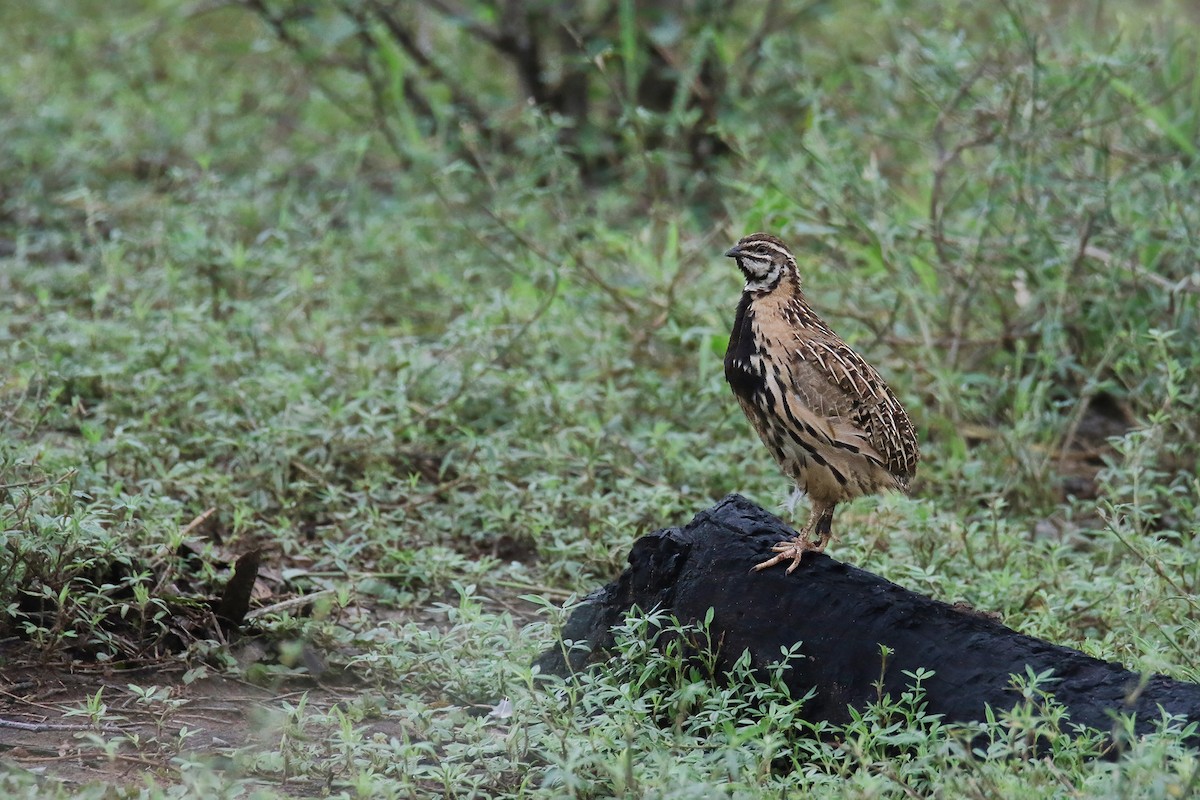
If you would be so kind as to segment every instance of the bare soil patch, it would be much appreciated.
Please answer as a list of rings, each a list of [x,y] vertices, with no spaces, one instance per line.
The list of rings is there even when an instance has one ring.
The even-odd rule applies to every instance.
[[[346,693],[308,681],[295,680],[273,689],[222,676],[205,676],[185,683],[183,669],[161,665],[125,670],[98,667],[24,666],[6,668],[0,680],[0,748],[4,763],[75,784],[101,782],[119,786],[142,785],[147,773],[168,784],[178,777],[176,758],[207,761],[215,770],[235,770],[233,753],[257,746],[268,748],[285,713],[284,707],[306,695],[307,708],[324,711],[346,698]],[[304,786],[277,786],[279,790],[305,794]],[[88,705],[104,705],[103,713],[89,716]]]

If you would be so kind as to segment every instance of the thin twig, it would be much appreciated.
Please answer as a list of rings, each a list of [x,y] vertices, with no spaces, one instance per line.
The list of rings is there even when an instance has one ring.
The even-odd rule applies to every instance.
[[[99,726],[92,725],[64,723],[28,723],[0,718],[0,728],[8,728],[32,732],[63,731],[91,731],[98,730],[106,732],[122,732],[121,728],[107,724]]]
[[[1120,265],[1142,278],[1173,294],[1179,292],[1200,293],[1200,271],[1190,274],[1177,281],[1172,281],[1153,272],[1133,261]],[[1113,254],[1103,249],[1088,244],[1082,251],[1081,255],[1097,260],[1107,266],[1111,266],[1116,259]]]
[[[16,488],[21,488],[40,485],[46,482],[45,476],[31,480],[0,485],[0,490],[6,490]]]
[[[244,616],[247,621],[269,614],[276,613],[305,605],[319,598],[330,596],[336,594],[338,590],[334,589],[326,589],[279,602],[271,605],[250,611]]]
[[[198,528],[209,520],[216,511],[216,507],[210,507],[197,516],[190,522],[181,529],[180,534],[181,538],[189,536]]]

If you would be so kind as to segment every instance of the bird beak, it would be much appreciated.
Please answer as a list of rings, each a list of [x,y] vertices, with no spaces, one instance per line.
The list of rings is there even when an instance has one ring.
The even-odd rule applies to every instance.
[[[724,255],[727,257],[735,258],[741,255],[742,252],[737,245],[733,246],[733,247],[726,251]]]

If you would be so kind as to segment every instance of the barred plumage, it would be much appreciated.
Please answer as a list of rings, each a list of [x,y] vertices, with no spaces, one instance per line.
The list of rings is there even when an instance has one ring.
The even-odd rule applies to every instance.
[[[780,238],[757,232],[743,238],[725,254],[735,259],[746,280],[725,358],[725,375],[745,414],[782,469],[811,500],[812,514],[797,538],[775,545],[776,556],[754,567],[759,570],[790,559],[789,573],[797,567],[805,551],[823,551],[831,536],[832,514],[837,503],[888,489],[907,491],[920,455],[916,435],[907,413],[878,373],[812,312],[803,293],[795,259]],[[815,530],[817,542],[807,538]]]

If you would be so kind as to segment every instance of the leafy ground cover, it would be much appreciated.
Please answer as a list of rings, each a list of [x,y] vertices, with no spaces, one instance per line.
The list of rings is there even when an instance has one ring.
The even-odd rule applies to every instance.
[[[886,374],[917,422],[925,453],[913,498],[866,499],[841,511],[834,555],[933,596],[999,612],[1007,625],[1135,668],[1198,681],[1197,442],[1200,396],[1197,43],[1182,5],[1008,4],[984,14],[969,4],[727,4],[718,16],[690,6],[649,19],[624,2],[560,70],[592,75],[606,112],[583,137],[569,119],[521,101],[463,23],[424,9],[419,31],[434,65],[386,44],[386,21],[361,4],[162,3],[4,4],[0,13],[0,347],[0,563],[2,791],[11,797],[316,796],[384,797],[1185,796],[1196,788],[1200,762],[1169,719],[1159,735],[1136,739],[1115,721],[1117,751],[1072,726],[1045,696],[1046,675],[1017,679],[1025,704],[982,728],[955,729],[924,713],[919,691],[881,699],[846,729],[817,729],[768,675],[715,683],[677,650],[649,647],[669,619],[631,619],[610,667],[538,690],[529,663],[551,641],[573,599],[614,577],[638,535],[683,520],[732,490],[774,506],[788,490],[732,403],[719,366],[740,284],[721,252],[743,232],[773,229],[801,249],[809,294],[824,316]],[[263,562],[246,626],[223,628],[212,613],[236,557],[257,549]],[[659,61],[678,83],[669,103],[643,108],[636,90]],[[690,102],[708,64],[727,79],[700,111]],[[694,132],[721,146],[697,155]],[[483,3],[469,19],[494,23]]]

